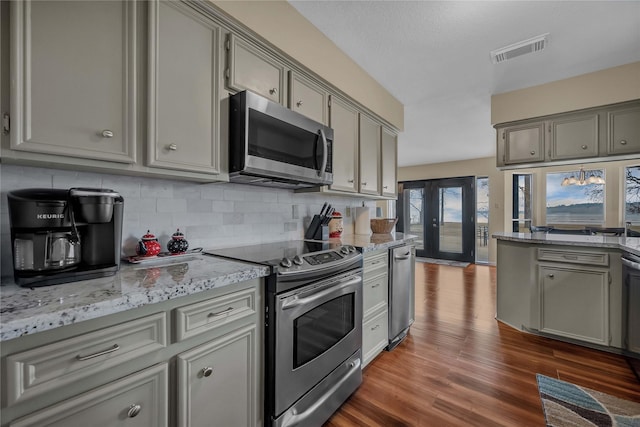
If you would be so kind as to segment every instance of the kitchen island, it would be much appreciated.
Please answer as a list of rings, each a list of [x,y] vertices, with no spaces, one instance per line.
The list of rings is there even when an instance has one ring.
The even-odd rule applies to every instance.
[[[625,252],[640,255],[640,238],[532,233],[497,233],[492,236],[498,240],[497,267],[497,319],[517,329],[599,349],[620,353],[623,347],[623,312],[624,300],[621,255]]]

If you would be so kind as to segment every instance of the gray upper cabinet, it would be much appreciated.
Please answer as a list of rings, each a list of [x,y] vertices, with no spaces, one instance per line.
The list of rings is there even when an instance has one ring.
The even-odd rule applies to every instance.
[[[330,117],[330,126],[334,130],[333,153],[333,184],[329,187],[334,190],[358,193],[358,184],[357,180],[358,172],[358,134],[359,118],[357,109],[347,102],[335,96],[331,96]]]
[[[640,104],[633,106],[627,106],[622,108],[614,109],[608,112],[607,119],[608,134],[607,137],[607,155],[640,153]]]
[[[151,166],[179,170],[216,174],[220,173],[220,155],[218,123],[218,90],[220,39],[220,28],[202,15],[179,3],[152,0],[149,4],[149,63],[148,95],[149,103],[147,164]]]
[[[513,164],[522,163],[539,162],[544,160],[544,146],[545,126],[544,122],[529,123],[531,124],[512,126],[504,128],[499,131],[499,136],[504,142],[504,164]]]
[[[128,163],[136,162],[135,138],[136,134],[136,48],[136,3],[126,1],[56,2],[27,0],[11,3],[11,95],[12,129],[10,139],[11,149],[16,150]]]
[[[228,88],[235,91],[250,90],[271,100],[284,105],[285,99],[284,95],[286,74],[285,66],[273,57],[252,44],[232,34],[228,34],[226,45],[228,52],[228,60],[226,72],[226,83]]]
[[[381,137],[381,125],[361,112],[360,117],[359,152],[360,193],[374,195],[380,195],[380,159]]]
[[[597,157],[599,144],[599,114],[595,113],[573,115],[549,121],[550,144],[549,153],[550,160],[573,159],[578,158]]]
[[[327,125],[328,121],[328,91],[297,73],[289,71],[289,108],[294,111],[298,112],[320,123]]]
[[[382,128],[381,149],[381,178],[382,182],[381,195],[389,197],[397,198],[397,136],[384,127]]]

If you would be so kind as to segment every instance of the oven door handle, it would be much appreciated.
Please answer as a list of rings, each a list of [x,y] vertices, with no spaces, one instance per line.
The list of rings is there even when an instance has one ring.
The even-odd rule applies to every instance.
[[[328,161],[328,143],[324,132],[323,129],[319,129],[319,133],[322,139],[323,145],[323,152],[322,163],[317,173],[320,178],[322,175],[325,171]]]
[[[282,310],[286,310],[308,304],[318,300],[337,291],[350,287],[357,284],[362,280],[360,276],[350,276],[334,284],[314,291],[303,292],[285,298],[282,304]]]
[[[640,271],[640,263],[635,262],[631,260],[625,258],[621,258],[622,262],[622,264],[633,269],[638,270]]]

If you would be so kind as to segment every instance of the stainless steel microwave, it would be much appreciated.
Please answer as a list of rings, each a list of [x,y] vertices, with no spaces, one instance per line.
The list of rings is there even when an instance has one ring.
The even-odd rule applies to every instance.
[[[258,95],[248,91],[242,91],[230,97],[229,162],[229,173],[231,182],[286,188],[300,188],[333,184],[332,168],[333,132],[331,128]]]

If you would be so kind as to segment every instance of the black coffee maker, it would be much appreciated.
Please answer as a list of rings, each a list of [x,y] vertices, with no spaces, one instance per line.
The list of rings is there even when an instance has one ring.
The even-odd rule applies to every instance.
[[[123,198],[114,190],[87,188],[72,188],[67,190],[59,189],[25,189],[8,192],[8,203],[13,255],[14,277],[17,284],[27,287],[51,285],[114,275],[119,270],[122,232],[123,206]]]

